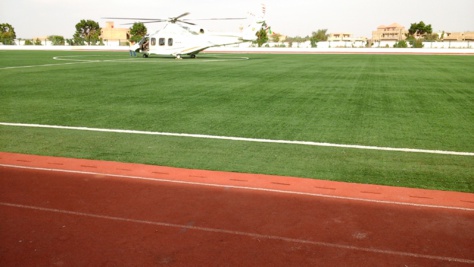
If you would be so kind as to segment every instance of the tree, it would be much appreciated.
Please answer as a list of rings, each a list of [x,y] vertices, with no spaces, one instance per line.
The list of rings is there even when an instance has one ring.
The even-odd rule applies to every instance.
[[[317,47],[317,43],[320,41],[327,41],[328,38],[327,29],[320,29],[316,32],[313,32],[311,38],[310,36],[311,47]]]
[[[423,40],[421,39],[416,39],[412,44],[413,48],[422,48],[424,47]]]
[[[147,29],[144,23],[138,22],[140,23],[134,23],[130,29],[130,36],[131,34],[130,40],[136,43],[140,41],[147,33]]]
[[[309,40],[310,38],[309,36],[303,37],[297,36],[295,37],[287,37],[286,40],[289,44],[289,47],[293,47],[293,44],[296,43],[303,43]]]
[[[406,41],[410,44],[412,48],[422,48],[424,47],[423,43],[423,39],[418,38],[418,39],[413,36],[409,35],[408,34]]]
[[[75,32],[72,39],[68,39],[67,42],[69,45],[74,46],[80,46],[85,45],[85,39],[80,36],[80,34],[76,33]]]
[[[267,28],[265,24],[263,24],[261,29],[256,33],[257,38],[257,42],[259,48],[260,47],[265,43],[268,41]]]
[[[58,36],[54,35],[52,36],[48,36],[48,40],[51,41],[52,45],[65,45],[65,40],[63,36]]]
[[[420,23],[412,23],[409,30],[408,31],[407,37],[407,41],[411,44],[413,48],[423,48],[423,40],[427,38],[433,40],[433,38],[436,38],[432,34],[432,28],[431,24],[426,25],[423,21],[418,22]]]
[[[427,34],[431,34],[432,32],[432,28],[431,24],[426,25],[423,21],[418,22],[420,23],[412,23],[409,30],[407,31],[409,32],[408,34],[415,37],[416,38],[421,36],[425,36]]]
[[[0,25],[0,42],[4,44],[5,45],[13,45],[16,38],[16,34],[14,30],[13,26],[7,23],[3,23],[1,24]]]
[[[93,45],[97,44],[98,41],[100,41],[101,29],[98,23],[92,20],[81,20],[80,22],[76,24],[76,31],[73,37],[74,37],[74,44],[77,45],[83,45],[85,41],[89,45]]]
[[[438,34],[428,33],[430,34],[426,34],[424,37],[424,40],[427,41],[438,41],[440,39]]]

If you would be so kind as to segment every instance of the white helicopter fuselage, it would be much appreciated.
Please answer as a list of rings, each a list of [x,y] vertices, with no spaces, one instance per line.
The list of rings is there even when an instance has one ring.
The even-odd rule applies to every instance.
[[[193,58],[200,52],[208,48],[212,47],[235,44],[245,42],[254,41],[257,39],[256,32],[261,28],[261,24],[253,23],[246,28],[240,33],[226,33],[210,32],[201,28],[191,27],[184,25],[172,23],[168,23],[164,28],[153,34],[150,34],[144,37],[133,49],[143,53],[144,58],[150,55],[171,55],[179,58],[183,55],[188,55]]]

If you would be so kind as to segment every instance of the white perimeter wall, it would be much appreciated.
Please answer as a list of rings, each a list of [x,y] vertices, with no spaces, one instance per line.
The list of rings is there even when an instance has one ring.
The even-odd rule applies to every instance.
[[[424,46],[426,47],[421,49],[407,48],[327,48],[323,47],[315,48],[301,48],[261,47],[216,47],[208,49],[204,52],[237,53],[293,53],[297,54],[314,53],[346,53],[350,54],[367,53],[383,53],[406,54],[459,54],[474,55],[474,48],[431,48]],[[43,46],[29,46],[7,45],[0,45],[0,50],[38,50],[61,51],[119,51],[128,52],[129,48],[126,46]]]

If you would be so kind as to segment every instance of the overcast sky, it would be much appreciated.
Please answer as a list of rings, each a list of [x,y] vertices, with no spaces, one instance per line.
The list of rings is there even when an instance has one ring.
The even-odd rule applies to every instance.
[[[241,17],[246,15],[249,11],[259,10],[261,3],[265,3],[267,24],[272,26],[273,31],[290,36],[306,36],[319,29],[328,29],[328,32],[348,32],[358,36],[371,37],[371,32],[381,25],[387,25],[396,22],[409,29],[411,23],[422,21],[432,25],[434,31],[474,31],[474,0],[268,0],[264,1],[252,0],[237,0],[233,1],[213,0],[117,0],[0,0],[0,23],[10,23],[14,28],[18,38],[30,38],[51,35],[61,35],[67,38],[71,38],[75,31],[75,25],[82,19],[90,19],[98,22],[104,28],[106,20],[101,17],[127,17],[164,18],[190,12],[189,18]],[[205,22],[200,23],[209,30],[222,31],[238,31],[239,25],[243,22]],[[153,32],[161,27],[159,24],[147,24],[149,32]],[[123,22],[116,21],[116,27],[130,28],[130,25],[119,25]]]

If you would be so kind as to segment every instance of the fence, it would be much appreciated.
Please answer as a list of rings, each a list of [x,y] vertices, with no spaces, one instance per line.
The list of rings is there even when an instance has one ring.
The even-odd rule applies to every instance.
[[[380,46],[375,45],[370,48],[352,46],[352,42],[347,43],[341,42],[319,42],[317,48],[308,47],[308,43],[303,43],[299,47],[297,43],[293,43],[293,48],[278,46],[263,47],[259,48],[255,46],[248,46],[252,43],[247,43],[235,46],[215,47],[205,50],[211,52],[228,52],[251,53],[355,53],[380,53],[419,54],[459,54],[474,55],[474,41],[467,41],[465,42],[424,42],[424,49],[404,48],[394,48],[388,44],[388,46]],[[67,51],[76,50],[88,50],[92,51],[97,50],[108,51],[106,50],[121,51],[128,51],[129,47],[120,45],[120,42],[104,42],[104,45],[84,46],[54,46],[47,42],[43,45],[19,45],[17,41],[17,45],[0,45],[0,50],[63,50]],[[337,47],[334,43],[338,43]],[[346,46],[341,46],[342,43]]]
[[[435,42],[423,42],[423,48],[432,49],[430,48],[441,49],[452,49],[450,48],[459,49],[473,49],[474,47],[474,41],[439,41]],[[382,41],[378,42],[375,42],[372,47],[377,48],[381,48],[392,47],[398,42],[394,41]]]
[[[128,40],[124,39],[125,40],[103,40],[103,44],[99,45],[101,46],[114,47],[124,46],[128,46]],[[33,44],[37,41],[36,40],[26,39],[17,39],[13,42],[16,43],[12,46],[35,46],[33,45],[26,45],[25,43],[30,40]],[[38,40],[40,41],[40,45],[36,45],[39,46],[55,46],[51,41],[47,40]],[[66,47],[69,44],[65,44]],[[93,45],[96,46],[100,46],[98,45]]]
[[[423,42],[423,48],[426,49],[474,49],[474,41],[442,41],[438,42]],[[325,41],[317,43],[317,48],[327,49],[332,48],[367,48],[367,41]],[[287,42],[272,43],[267,43],[262,46],[264,47],[269,48],[274,48],[278,47],[283,48],[311,48],[310,42],[297,43],[295,42],[291,44]],[[374,42],[371,48],[393,48],[397,41],[378,41]]]

